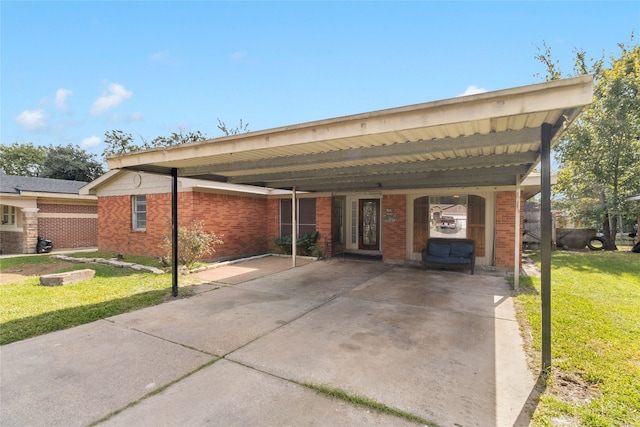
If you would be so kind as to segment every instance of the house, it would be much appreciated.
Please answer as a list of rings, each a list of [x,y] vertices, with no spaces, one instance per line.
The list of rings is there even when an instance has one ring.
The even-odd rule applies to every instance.
[[[297,235],[319,230],[321,235],[320,246],[329,250],[339,242],[348,252],[384,256],[384,248],[402,252],[404,247],[383,246],[383,239],[393,240],[383,232],[396,226],[397,221],[413,223],[412,232],[396,245],[412,245],[407,249],[408,257],[388,258],[384,261],[393,263],[416,264],[428,237],[472,237],[477,243],[478,265],[509,268],[513,266],[513,255],[495,256],[492,234],[499,242],[513,240],[512,226],[495,225],[496,211],[513,213],[515,206],[512,191],[483,191],[477,187],[452,196],[442,191],[431,190],[429,195],[417,192],[385,197],[382,192],[361,194],[348,192],[331,194],[297,193]],[[203,221],[206,230],[223,236],[224,244],[216,247],[215,259],[232,258],[277,251],[273,238],[292,234],[292,191],[187,178],[178,178],[178,195],[179,226],[184,227],[195,221]],[[122,170],[113,170],[81,188],[81,194],[98,196],[98,246],[100,250],[142,255],[167,256],[163,243],[171,234],[171,178],[162,175]],[[445,218],[453,218],[452,226],[442,224]],[[523,187],[523,192],[530,191],[528,187]]]
[[[418,264],[428,236],[450,235],[476,240],[477,265],[518,269],[524,196],[532,190],[549,189],[548,174],[544,174],[546,153],[591,101],[593,84],[591,75],[576,78],[312,122],[169,147],[147,150],[107,159],[112,174],[85,187],[82,194],[96,194],[99,200],[99,249],[156,254],[158,240],[169,233],[172,209],[176,209],[181,227],[193,220],[204,220],[207,228],[226,235],[218,254],[228,257],[273,250],[272,238],[288,234],[300,235],[312,230],[319,231],[329,250],[339,242],[349,252],[382,256],[383,263]],[[526,179],[542,160],[544,170],[538,183],[531,186]],[[453,226],[443,227],[442,216],[454,218]]]
[[[27,254],[36,253],[37,240],[39,236],[52,241],[55,249],[71,249],[97,246],[98,222],[97,197],[93,195],[80,195],[79,190],[86,182],[34,177],[12,176],[0,171],[0,210],[1,214],[0,237],[0,251],[4,254]]]
[[[98,246],[100,250],[142,255],[161,256],[167,255],[162,243],[171,236],[171,178],[162,175],[121,170],[112,170],[81,188],[80,193],[98,198]],[[272,239],[276,235],[274,230],[268,231],[269,208],[278,197],[290,197],[290,191],[285,191],[252,186],[213,182],[199,179],[180,178],[178,193],[180,218],[179,227],[188,227],[194,221],[204,221],[205,231],[214,231],[223,238],[224,244],[216,247],[215,259],[233,258],[264,253],[275,250]]]

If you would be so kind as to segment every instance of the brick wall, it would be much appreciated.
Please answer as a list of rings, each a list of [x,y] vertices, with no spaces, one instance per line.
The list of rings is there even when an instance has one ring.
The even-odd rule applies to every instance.
[[[0,231],[0,250],[2,254],[16,254],[23,253],[23,232],[4,231]]]
[[[324,242],[330,240],[332,236],[332,221],[333,201],[333,197],[320,197],[316,199],[316,229],[320,234],[320,240],[318,244],[322,250],[325,250],[324,246]]]
[[[54,249],[66,249],[71,248],[94,247],[98,245],[98,219],[85,216],[96,216],[98,212],[98,206],[92,205],[54,204],[38,203],[38,208],[37,235],[49,240],[53,242]]]
[[[191,213],[183,212],[184,224],[189,224],[192,220],[199,221],[204,221],[205,231],[213,231],[222,238],[224,244],[216,246],[215,257],[223,257],[264,253],[270,249],[270,241],[267,232],[267,200],[262,198],[246,197],[231,195],[194,192],[184,194],[185,199],[191,199]]]
[[[267,199],[196,192],[178,193],[178,214],[180,227],[188,227],[195,221],[203,221],[205,231],[222,235],[223,244],[217,246],[213,258],[263,253],[270,249],[268,230]],[[147,225],[145,231],[132,230],[132,207],[131,196],[99,197],[99,250],[111,251],[132,254],[159,256],[166,255],[162,245],[165,237],[171,234],[171,195],[168,193],[147,195]]]
[[[406,241],[407,237],[406,222],[406,195],[383,195],[381,210],[382,232],[383,258],[384,263],[404,264],[407,257],[406,250]],[[395,216],[395,222],[385,222],[385,215],[389,209]]]
[[[280,199],[267,199],[266,216],[266,230],[267,234],[268,246],[267,251],[272,252],[279,253],[279,248],[273,244],[273,239],[279,237],[280,229]]]
[[[496,202],[495,259],[495,267],[514,268],[515,232],[516,192],[496,192]],[[521,196],[521,228],[523,223],[524,200]],[[521,256],[521,247],[519,249]],[[521,257],[519,257],[520,261],[521,264]]]

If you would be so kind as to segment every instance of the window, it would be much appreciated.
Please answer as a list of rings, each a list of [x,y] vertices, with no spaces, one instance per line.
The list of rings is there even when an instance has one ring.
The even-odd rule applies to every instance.
[[[3,225],[15,225],[16,219],[16,208],[13,206],[9,206],[3,205],[2,208],[2,221],[1,221]]]
[[[298,199],[298,216],[297,233],[299,236],[316,231],[316,199]],[[292,218],[291,199],[281,199],[280,206],[280,236],[283,237],[292,234]]]
[[[430,224],[429,229],[429,237],[435,237],[458,238],[466,239],[467,223],[467,195],[453,196],[430,196],[429,199]]]
[[[146,230],[146,196],[142,195],[132,196],[132,200],[133,210],[132,208],[133,215],[132,222],[134,230]]]
[[[468,238],[476,241],[476,255],[485,256],[485,199],[479,196],[469,195],[455,195],[453,196],[426,196],[415,199],[413,206],[414,211],[413,234],[413,251],[418,254],[424,247],[429,237]]]

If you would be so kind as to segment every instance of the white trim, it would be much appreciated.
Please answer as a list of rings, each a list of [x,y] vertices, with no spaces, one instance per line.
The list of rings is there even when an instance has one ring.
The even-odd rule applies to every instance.
[[[132,216],[132,231],[146,231],[147,217],[148,213],[147,206],[146,194],[140,194],[131,196]],[[137,206],[137,201],[138,197],[145,197],[145,228],[138,227],[137,215],[138,212],[136,208]]]

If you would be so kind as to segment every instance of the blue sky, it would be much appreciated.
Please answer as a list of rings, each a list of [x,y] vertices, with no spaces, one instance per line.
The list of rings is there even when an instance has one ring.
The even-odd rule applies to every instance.
[[[73,144],[100,156],[105,132],[117,129],[148,140],[176,132],[201,131],[209,137],[218,137],[217,118],[233,127],[242,119],[252,131],[448,98],[476,91],[490,91],[542,82],[545,69],[534,57],[545,40],[565,72],[571,72],[573,48],[578,47],[595,56],[617,54],[617,42],[628,43],[633,30],[640,31],[640,2],[136,2],[1,2],[1,143]]]

